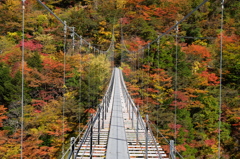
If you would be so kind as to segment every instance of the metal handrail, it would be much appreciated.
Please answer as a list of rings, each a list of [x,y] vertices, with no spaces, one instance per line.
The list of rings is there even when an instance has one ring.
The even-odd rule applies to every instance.
[[[79,152],[83,144],[86,140],[88,137],[89,136],[91,127],[94,125],[98,117],[102,111],[104,111],[103,105],[103,101],[98,105],[99,109],[92,117],[88,123],[89,126],[88,127],[83,136],[77,151],[75,154],[76,154],[74,158],[76,159],[77,155]],[[108,95],[109,93],[110,95],[113,89],[111,88],[113,87],[114,75],[115,70],[113,69],[112,75],[111,77],[109,86],[105,94],[104,98],[106,98]]]
[[[151,137],[153,141],[153,143],[155,147],[157,150],[158,155],[160,159],[162,159],[162,158],[161,154],[160,154],[158,149],[156,140],[154,136],[151,128],[149,124],[150,123],[147,123],[148,125],[149,130]]]
[[[97,106],[99,107],[99,111],[98,111],[94,114],[92,118],[94,118],[92,124],[91,122],[91,118],[87,124],[79,134],[74,141],[73,144],[76,144],[79,139],[80,142],[80,137],[84,130],[84,133],[78,149],[76,154],[80,151],[82,144],[84,143],[88,136],[89,135],[90,125],[93,126],[95,123],[97,119],[98,115],[100,115],[100,114],[103,110],[103,102],[102,102]],[[113,83],[112,85],[114,78],[114,74],[115,70],[113,69],[108,88],[106,92],[105,91],[105,96],[102,98],[106,98],[110,91],[111,93],[112,89]],[[70,146],[62,156],[61,159],[64,159],[71,149],[71,148]],[[72,151],[71,154],[70,153],[68,159],[70,159],[72,157],[73,153]],[[75,155],[75,159],[76,157],[77,155]]]
[[[160,134],[165,140],[167,144],[171,144],[170,143],[166,138],[157,128],[154,124],[150,123],[156,130],[156,132]],[[184,159],[179,152],[175,149],[176,154],[178,154],[181,159]]]
[[[145,123],[141,115],[139,116],[138,116],[140,120],[139,120],[142,127],[146,132],[146,125],[148,125],[149,130],[151,137],[153,141],[154,146],[155,145],[159,158],[162,159],[162,157],[159,151],[157,146],[156,139],[154,137],[150,126],[149,123]],[[137,108],[131,96],[127,90],[127,88],[123,79],[122,72],[121,73],[121,80],[120,80],[122,85],[124,88],[125,93],[128,98],[130,102],[132,107],[132,112],[133,110],[136,115],[137,111]]]
[[[123,78],[122,71],[121,72],[121,80],[120,80],[122,85],[124,88],[125,93],[127,96],[129,100],[130,101],[135,114],[136,116],[137,110],[136,106],[134,102],[135,101],[133,101],[131,96],[128,91]],[[140,123],[143,128],[147,127],[146,126],[144,121],[140,115]]]
[[[85,126],[76,138],[73,143],[75,144],[77,142],[81,135],[86,129],[88,127],[89,123],[88,122],[86,126],[85,124]],[[65,159],[64,158],[71,149],[71,147],[69,147],[64,154],[63,154],[61,159]]]

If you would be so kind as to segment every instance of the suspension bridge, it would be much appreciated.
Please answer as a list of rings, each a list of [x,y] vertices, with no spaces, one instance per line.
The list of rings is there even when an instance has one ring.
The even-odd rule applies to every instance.
[[[98,107],[98,111],[92,116],[82,137],[78,136],[77,138],[71,138],[71,145],[70,147],[63,156],[64,159],[66,157],[71,158],[71,156],[78,159],[83,158],[97,158],[101,159],[105,158],[110,159],[117,158],[121,159],[134,158],[156,158],[167,159],[168,156],[157,142],[150,128],[148,121],[148,116],[146,116],[146,123],[143,119],[140,114],[137,106],[135,105],[128,92],[125,84],[123,78],[121,70],[118,68],[114,68],[109,86],[107,91],[101,103]]]
[[[106,92],[101,102],[97,107],[97,111],[90,117],[88,122],[84,128],[77,137],[72,137],[71,139],[69,148],[62,153],[62,159],[88,159],[86,158],[95,159],[116,159],[139,158],[153,158],[166,159],[170,158],[175,159],[177,154],[180,158],[184,158],[175,150],[174,141],[170,139],[169,146],[170,151],[168,154],[158,143],[151,129],[150,123],[148,119],[148,115],[142,116],[137,105],[135,104],[128,91],[124,81],[122,71],[118,68],[114,68],[112,71],[112,75]],[[80,40],[81,45],[85,43],[90,46],[91,44],[86,41],[74,31],[74,27],[70,27],[58,17],[45,5],[40,0],[36,0],[41,4],[64,25],[64,36],[66,39],[66,30],[68,29],[72,31],[73,43],[74,43],[74,36],[77,36]],[[138,51],[140,52],[145,50],[143,49],[149,48],[151,44],[157,42],[162,36],[167,35],[170,31],[174,29],[207,1],[206,0],[198,6],[191,12],[155,40]],[[113,49],[114,49],[114,39],[113,37],[108,51],[103,52],[94,47],[94,51],[98,51],[100,53],[106,53]],[[23,0],[23,14],[24,12],[24,2],[26,1]],[[126,51],[131,52],[124,46]],[[23,27],[23,35],[24,33],[24,25]],[[23,48],[23,55],[24,53],[24,46]],[[64,47],[64,52],[66,51]],[[73,48],[74,51],[74,44]],[[23,101],[22,106],[23,108]]]

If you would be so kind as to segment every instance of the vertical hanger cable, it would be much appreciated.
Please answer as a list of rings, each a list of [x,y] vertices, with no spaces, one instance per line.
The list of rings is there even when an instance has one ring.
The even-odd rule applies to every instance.
[[[65,148],[65,140],[64,136],[65,122],[64,124],[65,120],[65,104],[66,100],[65,96],[66,90],[65,91],[66,87],[66,82],[65,80],[66,76],[65,78],[66,74],[66,42],[67,26],[66,21],[64,21],[64,53],[63,58],[64,62],[63,75],[63,96],[62,111],[62,154],[64,154]]]
[[[218,131],[218,158],[220,159],[221,157],[221,123],[222,125],[221,121],[222,101],[222,71],[223,55],[223,27],[224,5],[224,0],[222,0],[221,5],[221,29],[220,46],[220,80],[219,97],[219,114]]]
[[[21,150],[20,158],[23,159],[23,143],[24,127],[24,68],[25,70],[24,65],[25,59],[24,54],[25,50],[24,45],[24,39],[25,41],[24,37],[25,31],[24,33],[25,29],[24,27],[25,25],[25,0],[22,0],[22,74],[21,91],[21,141],[20,146],[21,144],[20,152]]]
[[[174,112],[174,133],[175,147],[175,151],[176,153],[177,137],[177,128],[176,130],[177,124],[177,99],[178,93],[177,95],[178,87],[178,45],[177,47],[178,43],[178,24],[176,27],[176,35],[175,39],[176,43],[176,47],[175,50],[176,48],[175,59],[175,89],[174,98],[175,104],[174,102],[175,107]],[[178,21],[175,22],[178,23]]]

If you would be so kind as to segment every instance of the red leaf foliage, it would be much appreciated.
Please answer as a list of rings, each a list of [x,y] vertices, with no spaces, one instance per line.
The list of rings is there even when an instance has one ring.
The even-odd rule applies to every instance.
[[[153,93],[158,93],[159,91],[160,90],[156,90],[152,88],[147,88],[147,91]]]
[[[33,99],[32,102],[32,106],[34,106],[38,107],[38,106],[42,107],[46,104],[48,104],[43,100],[37,100]]]
[[[143,100],[140,98],[135,98],[134,101],[136,105],[143,105]]]
[[[175,124],[172,123],[168,125],[170,127],[168,128],[175,129]],[[179,130],[182,126],[183,125],[177,124],[176,125],[176,130]]]
[[[27,49],[31,51],[41,51],[41,50],[43,46],[38,42],[34,40],[28,40],[30,41],[25,41],[24,44],[25,49]],[[22,40],[21,43],[19,45],[21,48],[23,45]]]
[[[120,19],[121,24],[129,24],[130,22],[129,18],[125,17],[124,17]]]
[[[136,51],[142,48],[142,46],[146,45],[148,42],[146,42],[142,39],[139,37],[132,37],[130,41],[126,41],[127,44],[130,45],[130,49],[128,50],[132,51]]]
[[[178,91],[177,92],[173,92],[177,95],[177,101],[174,100],[171,105],[171,106],[175,106],[175,103],[178,109],[182,109],[186,107],[188,103],[189,99],[189,95],[188,97],[184,92]]]
[[[210,140],[206,140],[204,141],[206,145],[211,146],[215,144],[217,142],[213,139],[208,139]]]
[[[202,77],[206,77],[208,81],[208,85],[217,85],[221,82],[218,81],[219,77],[217,77],[215,73],[210,73],[206,71],[204,71],[200,74]]]

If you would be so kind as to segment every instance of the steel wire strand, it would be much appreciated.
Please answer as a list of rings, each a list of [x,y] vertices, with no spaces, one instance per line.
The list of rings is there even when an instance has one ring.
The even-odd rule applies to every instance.
[[[218,158],[220,159],[221,157],[221,127],[222,121],[221,123],[222,103],[222,73],[223,57],[223,22],[224,18],[223,20],[224,12],[224,0],[222,0],[221,5],[221,27],[220,48],[220,61],[219,59],[220,65],[220,80],[219,97],[219,114],[218,131]]]
[[[150,122],[150,126],[151,125],[156,129],[157,133],[158,133],[163,137],[167,144],[171,144],[170,143],[166,138],[158,129],[155,125]],[[171,148],[175,149],[176,155],[177,153],[180,157],[180,158],[184,159],[180,153],[173,147]]]
[[[207,2],[209,1],[207,0],[205,0],[194,9],[190,12],[178,22],[167,30],[167,31],[163,33],[157,38],[151,42],[145,45],[145,46],[138,50],[139,52],[139,50],[143,50],[145,49],[150,45],[156,42],[157,42],[157,40],[166,35],[180,24],[185,20],[197,10]]]
[[[22,0],[22,73],[21,90],[21,137],[20,146],[21,144],[20,151],[21,151],[20,154],[20,158],[23,159],[23,143],[24,127],[24,68],[25,70],[24,65],[25,61],[24,56],[25,51],[24,44],[25,46],[24,42],[25,38],[24,40],[25,30],[25,0]]]

